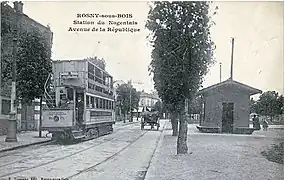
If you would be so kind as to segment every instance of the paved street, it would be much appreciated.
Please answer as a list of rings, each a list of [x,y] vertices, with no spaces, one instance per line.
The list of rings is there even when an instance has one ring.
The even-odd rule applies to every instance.
[[[61,145],[53,144],[32,146],[12,151],[6,152],[0,154],[0,179],[7,179],[10,177],[33,177],[58,178],[81,179],[137,179],[142,178],[146,171],[158,142],[162,131],[162,128],[158,131],[154,130],[148,131],[141,131],[139,123],[135,123],[124,126],[116,127],[114,133],[92,140],[72,145]],[[166,121],[161,121],[161,126],[163,127]]]
[[[66,178],[78,180],[90,179],[95,180],[185,180],[193,179],[200,180],[216,179],[231,180],[242,180],[244,179],[255,180],[263,179],[268,180],[278,180],[283,179],[284,166],[267,160],[259,153],[268,147],[273,141],[275,137],[283,137],[284,130],[255,131],[252,135],[199,133],[194,124],[188,124],[188,140],[189,154],[185,155],[176,155],[176,137],[171,137],[171,126],[169,120],[161,120],[161,130],[149,130],[141,131],[139,122],[128,124],[119,123],[115,125],[114,133],[92,140],[70,145],[59,145],[55,144],[43,145],[37,145],[16,150],[0,153],[0,179],[7,179],[10,177],[21,177]]]

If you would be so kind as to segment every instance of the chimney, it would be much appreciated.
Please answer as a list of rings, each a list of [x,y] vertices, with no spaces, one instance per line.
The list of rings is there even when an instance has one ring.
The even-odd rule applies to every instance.
[[[23,3],[20,1],[15,1],[14,3],[13,1],[14,7],[14,9],[19,13],[23,13]]]

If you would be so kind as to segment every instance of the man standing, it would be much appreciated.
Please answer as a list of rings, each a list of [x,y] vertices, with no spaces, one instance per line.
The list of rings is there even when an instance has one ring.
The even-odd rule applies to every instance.
[[[260,124],[259,117],[258,119],[257,115],[254,115],[253,120],[253,125],[254,129],[259,130],[261,129]]]
[[[81,128],[83,122],[84,108],[84,102],[80,96],[78,98],[77,109],[78,107],[78,116],[77,120],[78,118],[78,123]]]

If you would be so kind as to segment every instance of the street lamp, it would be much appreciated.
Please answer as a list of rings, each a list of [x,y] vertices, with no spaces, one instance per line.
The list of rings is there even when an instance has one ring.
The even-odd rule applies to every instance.
[[[9,121],[8,132],[6,137],[5,142],[17,142],[17,138],[16,133],[17,129],[16,118],[16,110],[15,106],[16,96],[16,62],[17,44],[17,36],[18,38],[17,30],[17,24],[14,30],[14,34],[15,36],[13,39],[13,54],[12,75],[12,82],[11,101],[11,107]],[[17,17],[17,14],[19,12],[16,12],[16,16]],[[16,19],[17,22],[17,19],[16,17]]]

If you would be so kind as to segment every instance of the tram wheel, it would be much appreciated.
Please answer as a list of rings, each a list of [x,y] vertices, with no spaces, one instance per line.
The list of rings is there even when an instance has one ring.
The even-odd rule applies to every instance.
[[[96,128],[92,129],[91,130],[93,138],[97,138],[99,135],[98,129]]]

